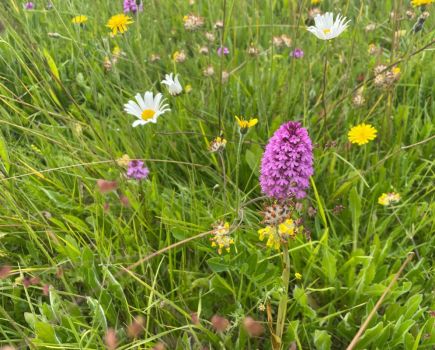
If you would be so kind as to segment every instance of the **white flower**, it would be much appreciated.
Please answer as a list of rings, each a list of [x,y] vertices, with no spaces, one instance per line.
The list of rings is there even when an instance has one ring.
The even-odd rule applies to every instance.
[[[134,121],[132,125],[134,127],[140,125],[144,125],[150,122],[156,123],[159,116],[170,110],[168,107],[168,104],[164,104],[165,100],[166,99],[162,99],[163,95],[159,93],[154,97],[153,93],[149,91],[146,91],[143,97],[139,93],[135,95],[136,102],[132,100],[128,101],[124,106],[124,110],[129,114],[134,116],[138,118],[138,120]]]
[[[338,37],[348,26],[349,21],[345,22],[347,17],[342,17],[339,13],[334,22],[333,14],[330,12],[328,12],[323,15],[318,15],[314,18],[315,26],[311,26],[306,29],[314,34],[318,38],[322,40],[329,40]]]
[[[167,85],[169,93],[173,96],[179,95],[182,91],[183,90],[181,85],[178,79],[178,73],[173,79],[173,73],[171,73],[165,75],[165,79],[160,83]]]

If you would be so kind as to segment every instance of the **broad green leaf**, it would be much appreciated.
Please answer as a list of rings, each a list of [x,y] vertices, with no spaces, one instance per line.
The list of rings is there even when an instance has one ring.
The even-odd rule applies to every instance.
[[[314,337],[314,343],[316,347],[317,350],[330,350],[331,346],[331,336],[324,330],[315,330]]]
[[[57,339],[55,331],[52,325],[46,322],[37,321],[36,323],[35,321],[35,333],[37,337],[37,339],[43,342],[47,343],[56,344],[60,344],[60,341]]]

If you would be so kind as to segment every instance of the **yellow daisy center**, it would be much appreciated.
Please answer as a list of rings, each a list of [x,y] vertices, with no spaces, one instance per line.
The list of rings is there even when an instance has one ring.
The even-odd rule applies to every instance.
[[[154,116],[156,112],[154,110],[150,109],[146,109],[142,112],[141,117],[144,121],[146,121],[150,119]]]
[[[326,35],[330,33],[331,31],[331,29],[323,29],[323,33]]]

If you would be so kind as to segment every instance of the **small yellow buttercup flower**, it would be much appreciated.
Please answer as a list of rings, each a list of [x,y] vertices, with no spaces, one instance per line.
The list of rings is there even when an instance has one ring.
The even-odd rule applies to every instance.
[[[411,3],[414,7],[423,6],[428,5],[434,2],[435,0],[412,0]]]
[[[81,15],[77,16],[73,18],[72,18],[71,22],[74,24],[78,24],[80,25],[86,23],[88,21],[88,17],[84,15]]]
[[[295,273],[295,277],[297,280],[301,280],[302,278],[302,274],[301,274],[297,272]]]
[[[376,138],[377,130],[372,126],[368,124],[363,123],[353,127],[352,127],[348,134],[348,138],[351,143],[357,144],[361,146]]]
[[[118,32],[122,34],[128,30],[128,25],[132,24],[133,22],[132,18],[123,14],[119,14],[112,16],[108,21],[108,22],[106,26],[110,28],[112,32],[113,35],[117,35]]]
[[[384,206],[386,206],[399,202],[401,198],[399,193],[393,192],[389,193],[383,193],[378,199],[378,203]]]

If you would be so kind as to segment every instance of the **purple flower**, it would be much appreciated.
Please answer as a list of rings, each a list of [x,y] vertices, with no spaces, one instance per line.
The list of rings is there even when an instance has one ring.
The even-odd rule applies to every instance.
[[[220,56],[222,56],[222,54],[224,55],[228,55],[229,53],[229,49],[226,47],[219,47],[217,50],[217,54]]]
[[[305,190],[309,187],[309,179],[313,172],[313,162],[312,143],[307,131],[299,122],[287,122],[280,127],[269,140],[264,152],[261,165],[260,183],[263,193],[270,197],[277,199],[286,199],[291,197],[302,198],[306,196]]]
[[[144,162],[139,160],[134,160],[129,162],[127,172],[127,177],[130,179],[134,179],[139,180],[147,178],[149,174],[149,170],[145,165],[144,167]]]
[[[32,2],[30,1],[24,4],[24,9],[28,10],[32,10],[35,9],[35,4]]]
[[[304,57],[304,53],[302,49],[298,48],[296,48],[291,52],[291,56],[294,58],[299,59]]]
[[[138,4],[136,0],[124,0],[124,6],[123,4],[124,9],[124,13],[132,12],[134,13],[143,11],[143,4],[142,0],[141,0],[139,4]]]

